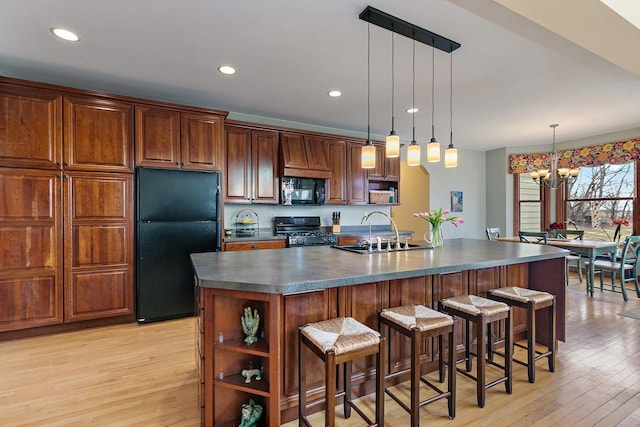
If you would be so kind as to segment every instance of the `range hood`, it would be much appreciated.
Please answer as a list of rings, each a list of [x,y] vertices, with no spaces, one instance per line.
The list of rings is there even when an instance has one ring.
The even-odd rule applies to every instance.
[[[280,176],[307,178],[329,179],[331,174],[329,166],[328,153],[328,148],[324,139],[312,136],[290,133],[280,133]]]

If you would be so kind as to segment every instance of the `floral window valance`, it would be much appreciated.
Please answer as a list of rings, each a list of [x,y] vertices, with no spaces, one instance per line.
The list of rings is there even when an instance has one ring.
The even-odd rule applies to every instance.
[[[558,150],[559,156],[558,167],[573,168],[587,166],[600,166],[606,164],[628,163],[640,159],[640,138],[635,138],[630,140],[614,142],[567,150]],[[527,173],[542,168],[551,169],[551,163],[550,162],[552,153],[525,153],[523,154],[513,154],[509,156],[509,173],[514,174]]]

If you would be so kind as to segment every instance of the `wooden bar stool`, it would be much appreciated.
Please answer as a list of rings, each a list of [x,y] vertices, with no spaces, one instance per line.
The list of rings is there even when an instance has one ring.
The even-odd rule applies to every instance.
[[[385,392],[405,410],[410,414],[412,427],[419,427],[419,411],[420,407],[444,398],[448,399],[448,412],[451,419],[455,419],[455,369],[449,369],[448,384],[448,391],[443,391],[421,375],[420,364],[420,347],[424,338],[438,337],[439,371],[439,381],[444,382],[443,341],[443,336],[448,334],[448,345],[447,362],[450,367],[455,366],[455,354],[454,323],[452,317],[421,305],[406,305],[382,310],[379,314],[380,329],[387,344],[390,330],[393,329],[411,340],[411,365],[409,369],[389,374],[383,373],[384,379],[395,377],[409,371],[411,376],[411,401],[409,406],[399,399],[391,390],[387,389],[385,380]],[[420,381],[434,390],[438,394],[420,402]],[[387,328],[381,328],[384,324]]]
[[[465,295],[439,300],[439,310],[451,315],[465,319],[465,370],[456,367],[457,371],[476,382],[478,406],[485,407],[485,393],[487,389],[504,382],[507,394],[512,394],[512,364],[513,342],[512,308],[507,304],[472,295]],[[498,365],[490,357],[488,361],[485,355],[487,351],[487,343],[491,344],[491,340],[488,336],[491,323],[505,319],[505,350],[504,365]],[[475,354],[471,352],[471,335],[470,322],[474,322],[477,342],[475,355],[477,359],[477,372],[475,377],[470,373],[472,368],[471,356]],[[504,369],[504,375],[486,385],[486,366],[487,362]]]
[[[505,287],[491,290],[488,292],[488,299],[505,303],[509,305],[522,308],[526,310],[528,327],[527,336],[527,346],[517,343],[513,343],[516,346],[527,349],[527,363],[514,358],[513,361],[528,368],[528,379],[530,383],[535,383],[535,362],[543,358],[548,358],[549,372],[555,372],[556,324],[555,296],[550,293],[517,287]],[[543,352],[536,350],[535,340],[536,334],[536,311],[547,308],[548,322],[547,351]]]
[[[335,426],[335,399],[344,396],[344,409],[345,419],[350,417],[352,408],[371,426],[384,426],[384,384],[383,367],[386,361],[385,354],[382,350],[384,343],[384,338],[376,331],[350,317],[340,317],[301,326],[299,330],[298,368],[299,389],[299,425],[311,426],[306,414],[307,407],[306,396],[306,358],[303,352],[303,345],[310,349],[316,355],[321,358],[325,365],[325,426]],[[375,421],[371,421],[356,404],[351,401],[351,364],[352,360],[376,354],[376,400]],[[344,391],[336,393],[336,365],[344,365]]]

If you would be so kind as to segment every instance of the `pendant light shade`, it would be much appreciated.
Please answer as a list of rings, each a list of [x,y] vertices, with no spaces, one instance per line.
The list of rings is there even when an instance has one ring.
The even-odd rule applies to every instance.
[[[440,144],[436,141],[432,139],[427,145],[427,162],[439,162],[440,160]]]
[[[396,133],[394,127],[394,110],[395,88],[395,78],[394,65],[395,49],[393,27],[392,23],[391,41],[392,43],[391,68],[392,83],[391,106],[391,111],[392,115],[391,120],[391,130],[389,134],[386,138],[385,155],[388,158],[398,158],[400,155],[400,138]]]
[[[376,150],[371,141],[370,134],[370,24],[367,25],[368,35],[367,69],[367,143],[362,147],[361,154],[361,167],[364,169],[371,169],[375,168],[376,160]]]
[[[365,169],[371,169],[375,168],[376,158],[376,150],[374,146],[368,140],[367,144],[362,147],[361,154],[361,167]]]
[[[400,139],[398,135],[397,136],[394,131],[393,134],[388,135],[386,138],[386,158],[395,158],[399,157],[400,153]]]
[[[444,164],[445,168],[450,168],[457,167],[458,158],[457,153],[457,148],[454,147],[451,143],[445,151],[445,155]]]
[[[414,141],[412,141],[411,145],[408,146],[407,151],[407,166],[419,166],[421,162],[420,161],[421,152],[420,151],[420,146]]]

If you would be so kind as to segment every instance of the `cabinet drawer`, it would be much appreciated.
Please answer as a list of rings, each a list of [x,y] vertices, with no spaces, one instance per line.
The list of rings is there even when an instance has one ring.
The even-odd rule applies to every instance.
[[[286,248],[286,240],[267,240],[263,241],[257,241],[235,242],[225,242],[225,251],[257,250],[262,249],[282,249]]]

